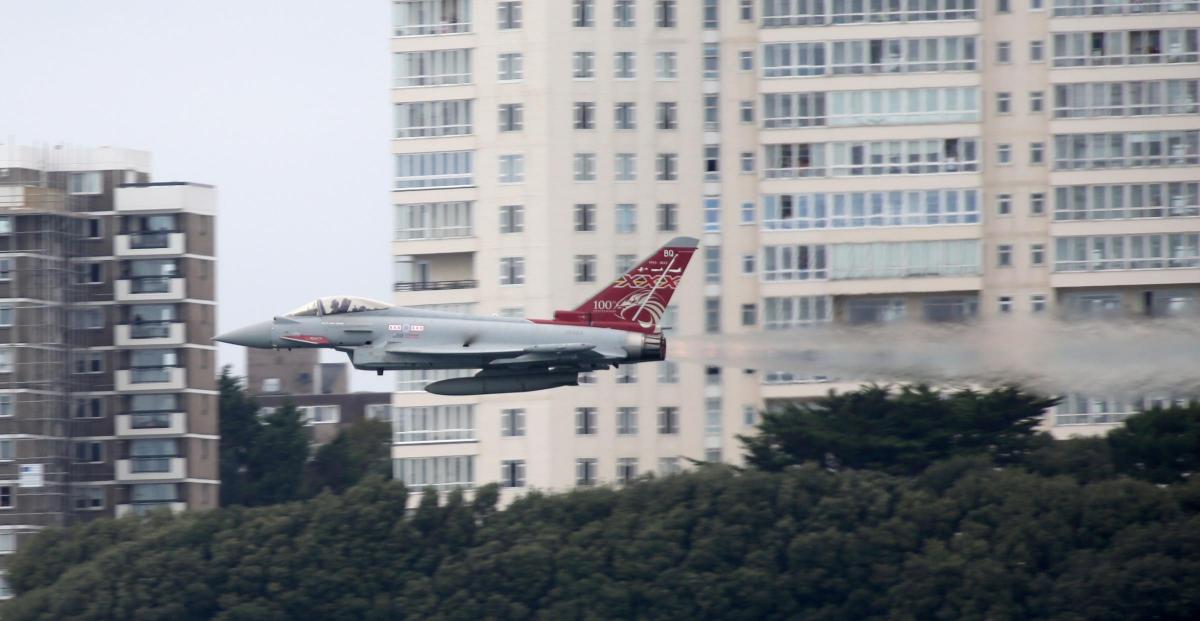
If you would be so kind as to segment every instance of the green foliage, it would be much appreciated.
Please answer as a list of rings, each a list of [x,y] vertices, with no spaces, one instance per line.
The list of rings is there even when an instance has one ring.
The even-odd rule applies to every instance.
[[[300,413],[292,404],[286,404],[262,418],[258,433],[247,454],[246,468],[247,480],[246,494],[242,499],[244,505],[266,505],[301,498],[305,467],[308,457],[308,441]]]
[[[1193,402],[1189,405],[1169,408],[1155,408],[1128,418],[1122,427],[1111,432],[1106,438],[1111,449],[1114,467],[1119,472],[1158,483],[1174,483],[1200,471],[1200,402]]]
[[[774,471],[811,461],[833,468],[873,469],[905,476],[918,473],[936,461],[960,455],[987,454],[1001,464],[1019,462],[1028,452],[1050,441],[1036,430],[1045,409],[1054,405],[1055,401],[1026,394],[1012,387],[983,392],[961,390],[947,394],[923,385],[904,386],[895,391],[879,386],[865,387],[857,391],[828,395],[814,401],[790,404],[781,410],[764,412],[756,435],[740,437],[747,451],[747,462],[761,470]]]
[[[243,504],[248,491],[246,470],[251,450],[260,430],[260,424],[257,418],[257,405],[246,395],[239,379],[231,374],[230,367],[226,366],[222,370],[218,380],[219,392],[219,420],[220,440],[219,471],[221,480],[220,497],[221,505]]]
[[[325,493],[311,500],[257,508],[233,508],[153,520],[128,518],[117,523],[133,525],[70,563],[38,574],[27,556],[67,559],[96,531],[59,532],[16,554],[12,578],[22,593],[2,609],[6,621],[40,619],[337,619],[1027,619],[1193,619],[1200,615],[1200,483],[1163,487],[1126,478],[1087,483],[1068,477],[1045,477],[1020,469],[996,469],[986,454],[943,461],[916,478],[866,471],[831,473],[811,465],[774,473],[715,467],[611,489],[583,489],[560,495],[530,494],[498,513],[494,485],[482,489],[474,501],[428,493],[410,510],[404,485],[372,476],[340,497]]]
[[[340,431],[333,440],[319,448],[308,468],[305,485],[310,496],[326,488],[336,493],[341,493],[365,477],[372,474],[387,477],[391,471],[390,447],[391,443],[391,426],[387,422],[363,419]]]

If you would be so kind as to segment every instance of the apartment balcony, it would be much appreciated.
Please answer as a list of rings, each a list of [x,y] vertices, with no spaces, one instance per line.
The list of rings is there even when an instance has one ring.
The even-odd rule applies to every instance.
[[[184,343],[186,339],[186,334],[185,324],[181,322],[143,322],[135,324],[119,324],[114,327],[115,345],[119,347],[142,346],[156,346],[179,345]]]
[[[115,191],[115,207],[118,212],[149,212],[184,211],[209,215],[215,215],[216,194],[214,188],[200,184],[177,182],[164,182],[160,183],[128,184],[119,186]]]
[[[115,236],[115,255],[120,256],[132,256],[178,255],[185,253],[185,234],[181,232],[161,231],[124,234]]]
[[[186,294],[185,279],[181,277],[163,276],[137,276],[116,280],[116,301],[121,302],[138,302],[176,300],[183,299]]]
[[[174,411],[154,412],[127,412],[119,414],[116,418],[116,435],[123,437],[133,437],[171,435],[183,434],[187,432],[186,413]]]
[[[121,391],[174,391],[183,390],[186,386],[186,370],[178,367],[141,367],[143,368],[120,369],[116,371],[116,390]]]
[[[186,459],[178,456],[138,456],[125,459],[119,459],[116,463],[116,478],[121,481],[138,481],[176,479],[183,479],[186,475]]]
[[[186,510],[187,504],[184,502],[176,500],[170,501],[157,501],[149,502],[147,501],[124,504],[117,504],[115,507],[115,514],[118,518],[128,515],[144,515],[153,511],[164,509],[168,509],[175,514]]]
[[[468,279],[470,280],[428,281],[398,282],[394,284],[394,291],[399,292],[434,291],[461,289],[474,289],[478,287],[478,280]]]
[[[445,254],[472,253],[478,250],[479,239],[473,236],[468,227],[464,235],[454,235],[455,231],[446,231],[444,236],[435,235],[421,236],[419,232],[410,232],[408,236],[402,238],[399,232],[393,242],[393,255],[422,255]]]

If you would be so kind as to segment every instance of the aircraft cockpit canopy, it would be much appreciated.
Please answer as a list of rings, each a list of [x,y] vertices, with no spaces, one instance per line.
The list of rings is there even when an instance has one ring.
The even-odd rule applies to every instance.
[[[317,299],[284,315],[295,317],[340,314],[389,309],[391,305],[367,298],[348,296],[328,296]]]

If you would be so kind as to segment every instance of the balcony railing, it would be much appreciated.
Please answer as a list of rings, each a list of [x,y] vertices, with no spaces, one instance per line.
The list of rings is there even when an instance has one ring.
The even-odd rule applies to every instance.
[[[139,232],[129,234],[129,240],[130,248],[135,249],[147,249],[168,248],[171,231],[154,231],[152,232]]]
[[[130,379],[131,383],[157,383],[170,381],[170,370],[174,367],[135,367],[130,369]]]
[[[414,430],[395,432],[393,442],[398,444],[472,441],[476,440],[476,430],[472,428],[457,429]]]
[[[134,339],[167,338],[170,336],[170,328],[173,322],[171,321],[143,321],[132,323],[130,327],[130,338]]]
[[[438,290],[469,289],[478,288],[478,280],[470,280],[421,281],[417,282],[396,282],[393,289],[398,292],[411,291],[431,291]]]
[[[131,281],[130,292],[134,294],[168,293],[170,289],[170,281],[177,276],[136,276],[128,278]]]
[[[166,456],[136,456],[130,458],[131,473],[164,473],[170,471],[171,461],[176,456],[172,455]]]

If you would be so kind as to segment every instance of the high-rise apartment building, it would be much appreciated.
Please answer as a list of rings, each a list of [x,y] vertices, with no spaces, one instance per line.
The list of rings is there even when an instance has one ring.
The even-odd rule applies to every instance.
[[[1193,0],[687,0],[396,0],[394,6],[393,60],[396,304],[540,318],[574,305],[673,235],[696,235],[703,245],[664,320],[672,334],[733,334],[840,322],[852,324],[916,320],[950,323],[1005,315],[1156,316],[1196,313],[1200,284],[1200,44],[1200,4]],[[437,373],[400,373],[394,403],[396,475],[416,488],[500,481],[508,491],[618,481],[647,472],[673,472],[690,459],[739,461],[737,434],[745,432],[765,402],[822,395],[832,384],[782,371],[703,368],[667,362],[599,373],[578,388],[482,397],[439,397],[419,391]],[[1070,395],[1046,423],[1059,436],[1102,430],[1156,395]]]
[[[189,183],[149,181],[149,153],[115,148],[38,148],[0,144],[0,553],[12,552],[24,536],[42,528],[163,507],[174,509],[216,507],[218,434],[213,337],[215,314],[215,194],[212,187]]]

